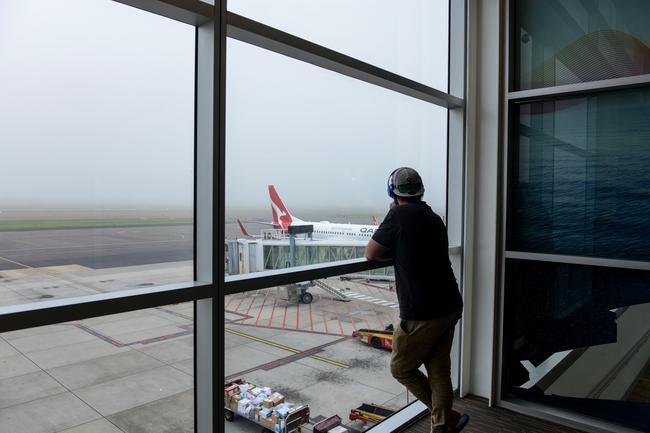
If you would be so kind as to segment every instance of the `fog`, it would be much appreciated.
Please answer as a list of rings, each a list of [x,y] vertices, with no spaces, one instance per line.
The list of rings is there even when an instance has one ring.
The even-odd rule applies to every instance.
[[[193,198],[194,28],[106,0],[0,0],[0,183],[0,209],[120,209],[191,208]],[[385,193],[386,176],[397,166],[411,165],[422,173],[427,189],[425,197],[437,211],[444,211],[446,168],[446,110],[236,41],[228,41],[226,212],[231,216],[268,208],[267,184],[274,184],[292,211],[356,214],[384,209],[388,200]],[[447,82],[446,2],[408,2],[397,9],[388,1],[285,1],[230,1],[231,10],[444,90]],[[411,24],[407,29],[398,25],[401,19]]]

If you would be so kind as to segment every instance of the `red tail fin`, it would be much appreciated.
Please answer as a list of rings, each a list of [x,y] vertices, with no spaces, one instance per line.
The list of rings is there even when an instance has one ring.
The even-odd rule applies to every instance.
[[[237,219],[237,221],[244,236],[246,236],[250,237],[249,233],[248,233],[243,225],[239,219]]]
[[[271,205],[273,216],[273,224],[279,225],[283,230],[287,230],[289,226],[294,221],[292,216],[280,198],[278,194],[273,185],[269,185],[268,188],[271,201]]]

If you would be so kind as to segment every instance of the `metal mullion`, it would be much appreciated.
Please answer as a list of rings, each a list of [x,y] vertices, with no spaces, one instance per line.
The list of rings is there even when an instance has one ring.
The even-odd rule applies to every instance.
[[[555,99],[560,97],[575,96],[579,96],[583,94],[592,94],[599,92],[625,89],[650,85],[650,74],[641,75],[580,83],[533,89],[509,92],[507,97],[510,102],[528,102],[531,100]]]
[[[200,0],[114,0],[114,1],[178,21],[195,26],[199,26],[211,21],[214,17],[214,13],[215,7]]]
[[[85,296],[38,302],[4,307],[0,307],[0,332],[4,332],[27,328],[54,324],[132,311],[207,298],[212,295],[212,285],[198,282],[186,284],[173,284],[161,286],[95,294]]]
[[[556,254],[537,253],[516,251],[505,251],[505,258],[536,261],[570,264],[592,266],[616,268],[639,270],[650,270],[650,261],[637,261],[621,259],[612,259],[595,257],[581,256],[575,256]]]
[[[213,268],[216,274],[218,290],[213,301],[212,343],[214,356],[213,371],[212,377],[213,381],[213,431],[225,431],[225,411],[221,394],[225,380],[225,285],[224,281],[225,271],[225,210],[226,134],[226,87],[227,57],[226,53],[227,43],[227,0],[219,0],[215,12],[217,18],[214,37],[215,57],[214,127],[215,141],[215,154],[217,158],[214,165],[215,193],[214,222],[217,226],[212,228],[215,232],[213,255],[214,259]]]
[[[228,11],[228,26],[227,33],[229,37],[341,74],[418,99],[446,108],[461,108],[465,104],[462,99],[391,72],[298,37]]]
[[[354,273],[392,266],[392,262],[385,262],[369,261],[364,258],[359,258],[331,263],[325,263],[295,267],[288,271],[284,269],[273,270],[248,274],[243,274],[225,277],[224,292],[227,295],[300,282]]]

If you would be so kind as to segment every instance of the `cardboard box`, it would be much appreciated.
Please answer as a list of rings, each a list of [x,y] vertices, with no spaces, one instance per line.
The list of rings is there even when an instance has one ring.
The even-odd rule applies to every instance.
[[[274,403],[272,399],[270,398],[268,398],[264,400],[262,405],[266,408],[270,408],[274,406]]]
[[[273,418],[268,418],[260,417],[260,421],[259,422],[265,427],[273,431],[275,431],[275,424],[272,419]]]
[[[226,397],[227,396],[233,395],[239,393],[239,386],[235,384],[229,387],[225,388],[224,392]]]
[[[279,404],[284,403],[285,399],[285,397],[281,394],[276,392],[271,395],[271,400],[273,401],[273,405],[275,406]]]

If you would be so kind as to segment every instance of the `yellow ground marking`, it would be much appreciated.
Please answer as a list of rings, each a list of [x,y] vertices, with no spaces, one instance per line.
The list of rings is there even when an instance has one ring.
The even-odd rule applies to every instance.
[[[233,330],[234,329],[225,328],[225,331],[230,333],[236,335],[278,348],[284,350],[297,354],[302,352],[300,350],[267,340],[247,334],[242,332]],[[314,355],[311,355],[310,358],[342,368],[346,369],[351,367],[349,365],[318,356]]]

